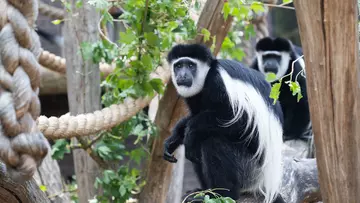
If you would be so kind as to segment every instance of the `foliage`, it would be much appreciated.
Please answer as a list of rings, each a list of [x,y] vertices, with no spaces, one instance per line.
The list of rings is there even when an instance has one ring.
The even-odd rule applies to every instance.
[[[203,203],[236,203],[236,201],[229,197],[222,197],[217,193],[213,191],[220,190],[226,190],[228,189],[217,188],[215,189],[210,189],[202,191],[198,191],[190,194],[181,202],[184,203],[188,203],[187,198],[190,196],[195,195],[194,198],[197,198],[202,197],[203,199]],[[210,194],[215,197],[211,198],[209,194]]]
[[[101,14],[100,25],[119,23],[123,23],[127,28],[125,32],[119,32],[119,42],[113,42],[107,39],[94,43],[81,42],[80,53],[84,60],[90,60],[95,63],[103,62],[116,65],[115,70],[100,84],[104,91],[102,98],[102,105],[107,106],[123,102],[128,97],[135,98],[154,95],[155,93],[162,94],[164,90],[164,85],[160,79],[150,79],[150,74],[162,64],[163,54],[172,47],[175,41],[192,39],[197,34],[195,24],[189,15],[189,2],[182,0],[127,0],[121,1],[121,5],[116,5],[120,2],[110,2],[106,0],[88,0],[87,3],[96,8]],[[148,157],[149,153],[145,142],[156,135],[156,128],[144,111],[142,111],[127,121],[120,124],[109,131],[97,134],[99,138],[92,146],[94,152],[103,160],[116,166],[105,170],[101,176],[96,178],[95,187],[103,188],[103,194],[90,201],[103,203],[112,202],[124,203],[145,184],[141,176],[141,171],[137,170],[142,160]],[[69,153],[70,149],[82,147],[71,144],[65,140],[58,140],[53,146],[52,155],[54,159],[62,159],[65,153]],[[113,19],[107,10],[113,5],[122,7],[125,11],[118,19]],[[62,1],[67,11],[73,13],[73,8],[69,3]],[[135,149],[128,149],[125,144],[134,139]],[[53,24],[60,24],[62,20],[55,20]],[[79,3],[75,4],[77,8],[83,6]],[[194,7],[200,7],[197,3]]]
[[[55,143],[52,147],[52,152],[51,154],[53,159],[60,160],[58,159],[63,159],[63,158],[66,153],[70,153],[70,147],[69,142],[65,139],[60,139],[55,142]]]
[[[268,82],[273,83],[272,86],[270,94],[270,98],[274,99],[273,100],[273,104],[275,104],[279,98],[280,94],[280,89],[282,84],[282,80],[285,78],[289,78],[290,79],[284,82],[289,86],[289,88],[292,93],[292,95],[297,97],[297,102],[299,102],[301,98],[303,98],[302,92],[301,91],[301,87],[297,79],[300,75],[303,77],[305,77],[304,73],[304,69],[301,70],[295,77],[296,78],[293,77],[294,65],[295,62],[303,57],[304,56],[300,56],[299,58],[294,61],[292,65],[292,69],[290,73],[282,77],[276,82],[275,83],[276,78],[276,74],[272,73],[267,74],[266,79]]]
[[[224,18],[226,19],[231,15],[234,19],[234,25],[222,44],[221,53],[222,57],[227,58],[236,59],[242,61],[246,55],[242,48],[237,45],[243,40],[249,40],[255,34],[255,30],[253,25],[251,21],[256,15],[260,15],[267,10],[265,4],[259,1],[247,0],[240,1],[234,0],[230,0],[224,3],[223,12]],[[271,92],[269,97],[273,99],[274,105],[278,99],[280,95],[280,89],[283,78],[290,76],[288,81],[284,81],[289,87],[293,95],[297,97],[298,102],[303,96],[301,93],[301,88],[297,80],[299,73],[296,77],[294,81],[292,81],[292,76],[293,70],[291,73],[283,77],[275,83],[275,75],[267,75],[266,78],[269,82],[273,82]],[[283,3],[279,6],[291,3],[293,0],[283,0]],[[305,77],[303,70],[301,72],[301,76]],[[206,38],[210,38],[210,36],[206,36]],[[204,30],[203,33],[207,33]],[[239,36],[243,36],[243,39]]]

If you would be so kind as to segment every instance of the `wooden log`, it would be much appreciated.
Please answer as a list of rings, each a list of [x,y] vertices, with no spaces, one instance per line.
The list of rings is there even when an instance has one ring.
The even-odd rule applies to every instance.
[[[163,159],[163,142],[170,134],[171,130],[176,122],[187,113],[185,107],[183,100],[177,95],[176,90],[171,82],[170,82],[159,105],[159,109],[156,116],[155,123],[157,124],[159,131],[159,137],[153,142],[151,158],[148,164],[147,175],[147,182],[139,196],[139,202],[174,203],[181,199],[182,193],[181,186],[174,186],[174,184],[179,185],[178,183],[183,181],[183,175],[175,172],[176,171],[180,172],[184,166],[184,152],[183,148],[179,148],[176,152],[176,156],[179,161],[175,164],[171,164]],[[197,27],[199,32],[204,28],[208,29],[212,36],[216,36],[216,46],[214,51],[215,55],[217,54],[232,22],[232,18],[230,16],[225,22],[221,12],[224,4],[223,0],[210,0],[212,1],[207,1],[199,18]],[[200,34],[194,42],[203,43],[203,38]],[[211,46],[210,42],[207,42],[206,46]],[[171,177],[177,174],[175,180]],[[176,168],[180,167],[180,170],[175,170],[174,167]]]
[[[358,117],[360,112],[359,105],[360,98],[359,81],[357,6],[357,0],[294,0],[301,41],[304,52],[306,68],[307,86],[309,98],[311,118],[313,126],[316,149],[317,164],[319,169],[320,184],[324,202],[331,203],[343,203],[358,202],[360,198],[360,152],[360,121]]]
[[[97,64],[93,64],[91,61],[82,59],[80,52],[80,44],[83,42],[87,42],[91,43],[99,40],[98,36],[97,23],[99,18],[99,14],[94,7],[90,5],[84,0],[81,7],[74,6],[78,0],[72,0],[67,2],[71,5],[72,12],[77,14],[76,16],[69,13],[64,28],[64,53],[66,60],[66,72],[69,107],[71,115],[75,115],[83,113],[92,112],[101,108],[100,100],[101,96],[100,87],[100,72]],[[88,203],[89,200],[100,194],[100,190],[95,189],[94,185],[96,177],[100,177],[101,173],[100,168],[93,158],[89,156],[88,152],[82,149],[75,149],[73,152],[76,177],[78,188],[79,203]],[[73,141],[78,140],[83,146],[90,142],[88,142],[87,138],[78,138]]]
[[[41,191],[39,187],[33,179],[29,180],[22,184],[16,183],[11,180],[6,174],[6,169],[4,164],[0,162],[0,202],[5,203],[48,203],[50,202],[48,198],[46,197],[45,193]]]

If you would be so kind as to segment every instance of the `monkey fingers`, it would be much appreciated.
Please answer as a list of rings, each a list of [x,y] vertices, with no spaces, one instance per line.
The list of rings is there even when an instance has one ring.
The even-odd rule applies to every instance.
[[[177,159],[167,151],[165,149],[163,157],[166,161],[168,161],[172,163],[176,163],[177,161]]]

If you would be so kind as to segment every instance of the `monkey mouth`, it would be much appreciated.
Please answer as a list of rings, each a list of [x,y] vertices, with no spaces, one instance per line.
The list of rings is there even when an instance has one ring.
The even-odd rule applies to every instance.
[[[178,79],[176,82],[178,86],[191,87],[192,85],[192,81],[190,80],[186,80]]]

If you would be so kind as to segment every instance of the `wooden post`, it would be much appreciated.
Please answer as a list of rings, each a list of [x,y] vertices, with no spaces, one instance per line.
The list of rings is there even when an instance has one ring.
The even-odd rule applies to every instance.
[[[146,202],[167,203],[180,202],[182,191],[181,187],[179,184],[183,179],[183,174],[179,175],[177,172],[182,171],[184,163],[184,152],[183,148],[179,148],[176,152],[176,157],[179,161],[175,164],[169,163],[163,159],[163,142],[170,134],[171,130],[176,122],[187,113],[185,107],[183,100],[177,95],[176,90],[171,82],[169,83],[163,97],[160,101],[158,110],[155,121],[159,129],[159,137],[153,142],[151,158],[149,162],[147,173],[147,182],[139,196],[139,202]],[[212,36],[216,36],[216,46],[214,52],[215,56],[219,51],[222,43],[230,27],[232,21],[232,17],[229,17],[225,22],[221,12],[224,4],[224,0],[208,0],[205,4],[197,25],[198,31],[200,33],[202,28],[205,28],[209,30]],[[196,38],[195,42],[203,42],[203,37],[200,35]],[[205,45],[212,46],[209,42]],[[176,178],[171,177],[176,173]],[[175,167],[179,167],[179,170],[175,170]],[[174,184],[179,185],[180,187],[174,186]]]
[[[99,15],[95,8],[89,5],[87,1],[82,0],[82,5],[79,9],[75,6],[76,0],[67,1],[72,5],[71,10],[66,19],[64,29],[64,54],[66,59],[67,81],[68,97],[70,112],[73,115],[95,111],[100,109],[101,105],[100,104],[100,72],[97,64],[93,64],[90,60],[85,61],[80,54],[80,46],[82,42],[94,42],[98,40],[98,35],[97,24],[99,19]],[[100,193],[94,188],[95,178],[99,176],[101,171],[96,163],[85,150],[81,149],[73,150],[75,170],[77,183],[79,190],[79,203],[87,203],[89,199],[92,199]],[[84,138],[78,138],[79,142]]]
[[[359,104],[360,100],[359,81],[357,10],[357,0],[297,0],[294,1],[302,46],[304,50],[306,69],[307,85],[312,123],[315,136],[317,163],[319,170],[320,185],[324,203],[348,203],[358,202],[360,198],[360,133]]]

